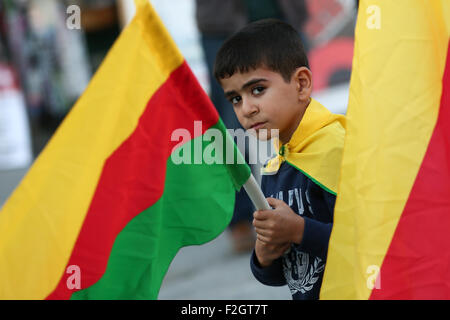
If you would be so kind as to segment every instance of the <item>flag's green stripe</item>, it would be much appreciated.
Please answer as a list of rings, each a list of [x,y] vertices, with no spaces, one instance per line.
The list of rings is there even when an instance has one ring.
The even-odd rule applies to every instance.
[[[72,299],[156,299],[164,276],[177,251],[183,246],[203,244],[217,237],[227,226],[231,219],[234,207],[235,197],[235,188],[241,186],[251,174],[248,165],[231,165],[185,164],[175,165],[170,157],[167,162],[167,168],[164,193],[162,197],[156,204],[144,211],[131,221],[118,236],[114,244],[105,274],[97,283],[86,289],[77,292],[72,295]],[[207,151],[207,147],[212,145],[210,141],[204,141],[205,136],[202,136],[192,140],[184,146],[186,151],[188,146],[191,151],[191,160],[193,160],[196,140],[201,142],[202,150]],[[215,127],[225,133],[221,120]],[[236,174],[234,180],[230,179],[229,172]]]

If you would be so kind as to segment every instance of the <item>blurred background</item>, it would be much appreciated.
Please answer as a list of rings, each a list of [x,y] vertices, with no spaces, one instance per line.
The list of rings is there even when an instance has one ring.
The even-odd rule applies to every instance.
[[[0,0],[0,208],[13,191],[86,87],[120,32],[133,17],[135,10],[133,0]],[[347,104],[353,52],[353,34],[356,21],[357,1],[347,0],[150,0],[162,19],[203,88],[210,96],[228,128],[239,128],[231,108],[227,106],[222,94],[211,74],[215,53],[226,38],[249,22],[271,17],[287,21],[297,29],[307,51],[314,82],[313,96],[333,112],[345,114]],[[272,288],[261,285],[252,277],[249,266],[250,249],[241,242],[247,229],[231,228],[206,245],[182,248],[171,265],[160,291],[159,299],[291,299],[288,287]],[[75,18],[78,7],[80,15],[79,27]]]

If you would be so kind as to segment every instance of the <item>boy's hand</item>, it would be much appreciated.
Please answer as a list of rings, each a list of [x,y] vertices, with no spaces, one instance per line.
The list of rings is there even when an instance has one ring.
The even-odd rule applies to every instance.
[[[267,198],[269,205],[275,209],[273,210],[259,210],[254,212],[254,216],[253,225],[254,225],[258,240],[264,243],[274,245],[279,245],[287,243],[293,243],[300,244],[303,237],[304,225],[304,219],[293,211],[286,203],[280,200],[272,198]]]
[[[273,245],[262,242],[257,239],[255,243],[255,253],[259,263],[262,267],[266,267],[272,264],[273,261],[278,258],[290,247],[290,243],[287,243],[279,245]]]

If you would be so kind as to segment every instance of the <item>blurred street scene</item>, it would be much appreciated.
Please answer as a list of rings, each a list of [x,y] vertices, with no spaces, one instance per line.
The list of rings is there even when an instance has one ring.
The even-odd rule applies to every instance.
[[[116,39],[133,15],[134,5],[133,0],[0,0],[0,207],[3,205],[85,89]],[[227,229],[218,238],[204,245],[183,248],[174,259],[160,290],[160,299],[292,299],[288,287],[274,288],[264,286],[254,279],[249,266],[250,250],[246,249],[238,252],[232,240],[232,229]],[[305,19],[299,30],[306,46],[314,81],[314,97],[333,112],[345,114],[347,103],[353,51],[353,33],[356,16],[357,0],[295,0],[304,3],[305,12],[299,12]],[[228,117],[213,98],[214,84],[211,79],[207,46],[212,45],[211,34],[207,34],[199,28],[197,12],[202,1],[188,0],[152,0],[151,2],[171,34],[201,85],[210,96],[224,120]],[[238,0],[249,13],[258,1]],[[262,1],[274,12],[278,1]],[[76,8],[80,9],[80,27],[76,28]],[[225,122],[228,127],[235,127],[231,118]],[[268,17],[260,12],[252,18]]]

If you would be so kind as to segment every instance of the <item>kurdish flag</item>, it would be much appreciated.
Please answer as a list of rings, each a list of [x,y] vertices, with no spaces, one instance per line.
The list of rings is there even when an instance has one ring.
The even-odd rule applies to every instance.
[[[155,299],[170,262],[182,246],[204,243],[213,239],[227,227],[233,213],[235,193],[250,176],[250,170],[244,161],[234,161],[243,165],[206,164],[203,160],[199,164],[175,163],[171,155],[178,153],[175,159],[198,156],[193,153],[199,145],[201,151],[210,150],[212,156],[220,156],[220,150],[215,154],[211,147],[212,136],[205,137],[206,130],[213,128],[222,133],[225,143],[232,141],[212,104],[198,83],[159,19],[147,1],[140,0],[135,18],[120,36],[86,90],[21,183],[4,206],[0,214],[0,299]],[[173,139],[173,133],[180,128],[189,138]],[[203,128],[199,130],[193,124],[200,120]],[[242,157],[233,144],[235,155]]]
[[[347,118],[347,130],[334,224],[330,240],[327,263],[321,293],[321,299],[450,299],[450,277],[449,273],[450,253],[450,62],[449,48],[450,26],[450,0],[392,0],[373,1],[361,0],[355,35],[356,39]]]

